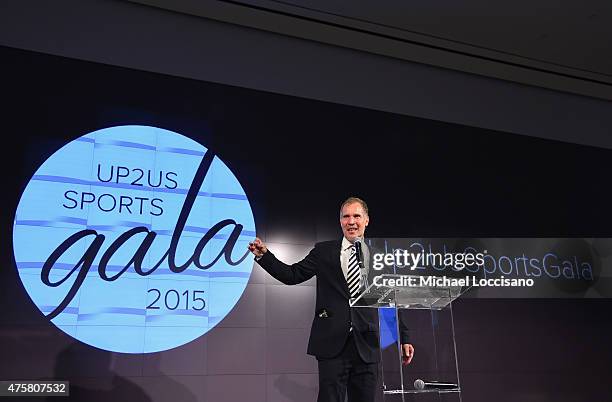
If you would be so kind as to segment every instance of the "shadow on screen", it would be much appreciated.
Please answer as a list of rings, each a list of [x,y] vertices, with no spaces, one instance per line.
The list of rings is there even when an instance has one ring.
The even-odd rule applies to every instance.
[[[58,354],[55,365],[54,378],[58,380],[70,380],[70,397],[48,397],[48,401],[58,401],[65,400],[94,402],[98,401],[129,400],[135,402],[150,402],[151,400],[141,387],[127,379],[116,374],[111,368],[111,353],[96,349],[80,343],[73,343]]]
[[[116,401],[147,402],[169,400],[174,400],[184,402],[194,402],[198,399],[184,385],[169,377],[159,370],[159,356],[149,360],[151,366],[145,377],[139,377],[143,384],[138,384],[130,379],[119,375],[112,370],[112,354],[80,343],[74,343],[59,353],[56,360],[54,379],[70,381],[70,397],[48,397],[47,401],[64,401],[111,402]],[[142,361],[140,356],[134,355],[134,357]]]
[[[305,396],[312,395],[313,391],[316,396],[316,389],[315,391],[310,387],[305,386],[291,379],[286,375],[282,374],[273,382],[274,386],[279,392],[283,396],[283,400],[295,402],[302,401],[305,399]]]

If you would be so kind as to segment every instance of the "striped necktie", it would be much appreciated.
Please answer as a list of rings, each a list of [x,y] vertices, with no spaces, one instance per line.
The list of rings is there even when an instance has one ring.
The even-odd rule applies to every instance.
[[[357,258],[355,245],[353,244],[350,249],[350,253],[348,263],[347,278],[347,282],[349,290],[350,297],[353,298],[359,293],[360,287],[360,267]]]

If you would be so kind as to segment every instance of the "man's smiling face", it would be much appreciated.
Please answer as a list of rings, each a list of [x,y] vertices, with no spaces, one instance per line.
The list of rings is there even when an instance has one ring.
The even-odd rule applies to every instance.
[[[344,204],[340,213],[340,224],[345,238],[351,242],[352,242],[357,238],[363,238],[365,230],[369,222],[369,217],[359,202],[352,202],[354,203]]]

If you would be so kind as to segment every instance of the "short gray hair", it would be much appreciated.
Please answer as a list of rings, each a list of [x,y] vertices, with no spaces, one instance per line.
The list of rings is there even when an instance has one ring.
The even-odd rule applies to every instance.
[[[362,207],[366,215],[369,216],[368,206],[367,205],[365,201],[360,198],[354,196],[350,196],[352,197],[348,197],[344,202],[343,201],[340,207],[340,213],[342,213],[342,209],[343,209],[345,205],[356,203],[359,203]]]

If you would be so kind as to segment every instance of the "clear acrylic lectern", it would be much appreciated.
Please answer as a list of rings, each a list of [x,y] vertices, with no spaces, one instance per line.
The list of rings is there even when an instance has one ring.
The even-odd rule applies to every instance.
[[[350,306],[358,308],[374,308],[379,309],[382,394],[384,402],[397,401],[461,401],[461,393],[455,339],[452,302],[468,289],[464,286],[432,286],[417,276],[390,274],[383,274],[369,284],[365,284],[365,290],[354,299],[350,299]],[[400,330],[409,335],[409,342],[416,348],[412,363],[406,366],[402,365]]]

